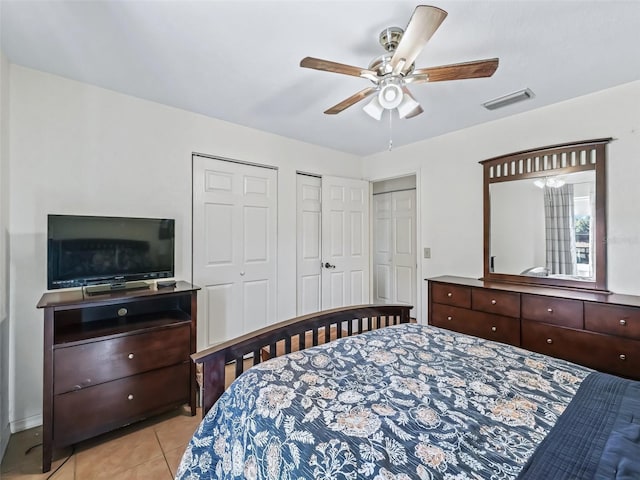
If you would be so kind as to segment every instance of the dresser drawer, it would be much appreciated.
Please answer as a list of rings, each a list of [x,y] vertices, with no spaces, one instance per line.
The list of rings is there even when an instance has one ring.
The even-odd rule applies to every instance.
[[[190,401],[190,363],[185,363],[113,381],[76,391],[54,396],[53,431],[54,445],[68,445],[127,424]]]
[[[185,324],[149,332],[90,342],[73,346],[54,349],[54,393],[58,394],[75,390],[155,369],[188,361],[190,353],[190,325]]]
[[[566,299],[528,294],[521,295],[521,314],[522,318],[558,325],[570,328],[582,329],[584,324],[583,319],[583,302],[579,300]]]
[[[472,288],[472,309],[516,318],[520,317],[520,294],[512,292],[505,292],[497,290],[476,288]]]
[[[574,362],[602,371],[632,378],[640,379],[640,341],[631,340],[592,332],[564,328],[532,321],[522,320],[522,347],[527,349]]]
[[[464,286],[440,283],[431,283],[431,290],[432,302],[448,305],[458,306],[464,308],[471,308],[471,288]]]
[[[597,303],[585,302],[585,329],[597,332],[605,333],[640,340],[640,308],[600,304]]]
[[[520,325],[519,320],[514,318],[490,314],[483,312],[473,311],[456,307],[438,304],[433,304],[431,324],[435,326],[471,335],[518,346],[520,343]]]

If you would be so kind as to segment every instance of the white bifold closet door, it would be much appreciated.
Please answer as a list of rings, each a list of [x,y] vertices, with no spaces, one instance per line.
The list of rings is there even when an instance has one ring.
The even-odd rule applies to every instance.
[[[322,309],[327,309],[350,305],[369,303],[369,201],[370,195],[367,181],[337,177],[323,176],[322,181],[322,288]]]
[[[373,195],[373,299],[374,303],[413,304],[412,316],[415,316],[417,292],[416,287],[416,190],[404,190]]]
[[[276,321],[277,215],[277,170],[273,169],[194,155],[193,160],[193,282],[202,288],[199,294],[198,321],[198,348],[203,348],[263,327]]]
[[[297,174],[297,308],[297,315],[303,315],[321,310],[322,261],[321,218],[322,199],[321,190],[321,178],[316,176]]]

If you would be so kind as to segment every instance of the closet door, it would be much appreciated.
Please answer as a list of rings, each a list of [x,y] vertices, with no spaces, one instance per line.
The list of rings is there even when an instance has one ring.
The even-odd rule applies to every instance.
[[[319,177],[302,174],[297,174],[297,315],[303,315],[321,310],[321,277],[322,273],[321,216],[321,181]]]
[[[346,178],[323,176],[322,181],[322,309],[327,309],[350,305],[369,303],[369,182]]]
[[[203,348],[263,327],[276,321],[277,209],[277,170],[200,156],[193,156],[193,282],[202,288],[199,294],[198,348]]]
[[[378,303],[396,303],[413,305],[415,311],[417,295],[416,284],[416,190],[406,190],[373,195],[373,273],[373,302]]]
[[[373,242],[373,303],[393,303],[392,299],[393,269],[393,229],[392,206],[392,193],[375,194],[373,197]]]

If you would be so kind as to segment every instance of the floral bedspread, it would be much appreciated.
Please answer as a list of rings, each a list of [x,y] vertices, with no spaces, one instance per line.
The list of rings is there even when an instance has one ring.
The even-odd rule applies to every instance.
[[[178,479],[326,479],[419,480],[513,479],[561,414],[590,370],[567,362],[498,343],[418,324],[404,324],[357,335],[267,361],[248,370],[235,381],[205,417],[186,449],[177,473]]]

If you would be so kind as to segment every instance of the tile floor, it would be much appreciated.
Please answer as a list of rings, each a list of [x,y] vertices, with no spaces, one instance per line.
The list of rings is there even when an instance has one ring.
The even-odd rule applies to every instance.
[[[73,455],[62,465],[72,452],[72,448],[56,451],[50,472],[41,474],[42,447],[29,448],[41,443],[41,426],[12,435],[2,463],[0,477],[7,480],[28,480],[43,479],[64,480],[120,479],[125,480],[171,480],[175,475],[176,470],[186,446],[201,419],[201,410],[193,418],[186,407],[77,444]]]

